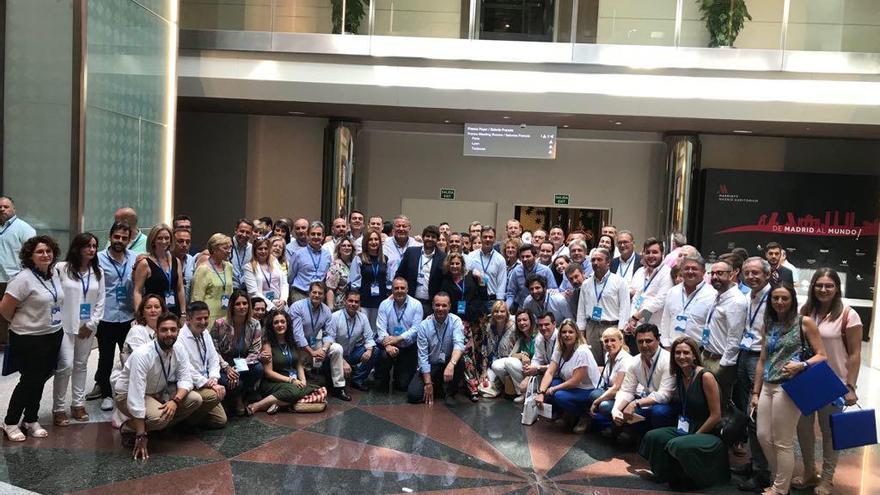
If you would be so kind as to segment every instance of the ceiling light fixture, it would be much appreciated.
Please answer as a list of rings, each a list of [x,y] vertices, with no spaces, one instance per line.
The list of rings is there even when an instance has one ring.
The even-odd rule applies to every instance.
[[[291,115],[306,115],[306,113],[301,111],[288,111],[288,114]]]
[[[750,130],[738,130],[738,129],[736,130],[731,131],[736,134],[751,134],[754,132]]]

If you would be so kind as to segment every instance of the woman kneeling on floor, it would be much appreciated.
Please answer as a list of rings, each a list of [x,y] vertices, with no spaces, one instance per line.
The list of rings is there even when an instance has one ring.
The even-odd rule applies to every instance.
[[[274,414],[280,409],[288,409],[301,399],[315,391],[317,387],[308,384],[302,361],[299,357],[293,337],[291,320],[289,315],[284,311],[273,309],[267,314],[264,325],[266,330],[262,353],[272,356],[264,367],[264,375],[259,388],[263,399],[248,406],[249,414],[266,410],[267,414]]]
[[[599,372],[597,364],[584,337],[578,330],[576,323],[570,319],[566,319],[560,324],[557,343],[547,370],[542,379],[536,400],[539,406],[546,402],[562,410],[561,418],[567,430],[573,427],[576,433],[583,433],[588,427],[587,409],[589,405],[589,397],[599,380]]]
[[[676,393],[681,405],[681,412],[677,427],[667,427],[651,430],[644,436],[638,452],[650,462],[652,471],[657,482],[668,482],[673,489],[700,489],[729,480],[729,469],[727,448],[715,433],[721,419],[720,388],[713,374],[702,367],[696,341],[684,335],[675,340],[672,346],[670,369],[676,380]]]

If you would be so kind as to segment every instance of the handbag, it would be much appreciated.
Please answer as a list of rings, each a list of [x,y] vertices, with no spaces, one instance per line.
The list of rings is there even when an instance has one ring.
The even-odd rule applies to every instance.
[[[521,423],[525,425],[533,425],[537,419],[539,409],[535,399],[537,395],[538,383],[538,377],[532,376],[529,380],[526,390],[526,396],[524,400],[523,407],[522,418]]]
[[[14,353],[13,344],[13,339],[9,339],[9,340],[5,347],[1,374],[5,376],[11,375],[21,370],[21,364]]]
[[[830,424],[832,435],[832,443],[834,450],[840,450],[877,444],[875,409],[863,409],[859,406],[859,410],[843,411],[830,415]]]
[[[738,408],[730,401],[721,418],[718,429],[718,435],[725,445],[731,447],[743,441],[747,436],[747,428],[749,419],[745,413]]]

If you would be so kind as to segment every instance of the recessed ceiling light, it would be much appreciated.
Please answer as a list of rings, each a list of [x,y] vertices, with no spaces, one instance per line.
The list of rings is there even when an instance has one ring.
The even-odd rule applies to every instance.
[[[451,121],[447,119],[443,121],[445,122],[443,123],[449,124]]]
[[[299,111],[289,111],[288,114],[291,115],[305,115],[305,112]]]
[[[510,119],[510,116],[503,116],[503,119],[508,120]]]
[[[810,127],[806,127],[805,129],[806,131],[810,131],[811,129]]]
[[[567,128],[570,126],[566,124],[565,125],[564,123],[563,128]]]
[[[614,125],[621,125],[624,123],[620,121],[616,121],[615,120]]]
[[[754,131],[746,130],[734,130],[731,132],[738,134],[752,134],[753,132]]]

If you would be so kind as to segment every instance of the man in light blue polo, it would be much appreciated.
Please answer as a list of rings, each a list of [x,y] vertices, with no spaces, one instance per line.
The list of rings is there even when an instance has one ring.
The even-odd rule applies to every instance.
[[[407,391],[407,402],[433,404],[434,396],[447,398],[447,404],[454,403],[454,398],[464,376],[464,365],[462,361],[462,354],[465,348],[463,323],[459,317],[450,313],[450,296],[441,290],[433,297],[433,315],[422,321],[417,327],[418,373],[412,378]]]
[[[254,225],[252,221],[246,218],[242,218],[238,220],[233,238],[232,251],[229,259],[233,268],[233,287],[239,289],[245,289],[243,275],[244,266],[251,261],[253,255],[251,242],[254,231]]]
[[[548,293],[547,288],[547,279],[541,275],[530,275],[526,282],[530,294],[525,300],[522,307],[531,311],[532,315],[542,315],[548,312],[553,313],[555,321],[561,322],[572,317],[568,302],[563,294],[557,293]]]
[[[372,328],[365,313],[361,311],[360,300],[360,292],[356,290],[349,290],[345,295],[344,308],[334,312],[323,336],[324,345],[338,345],[341,349],[341,369],[329,368],[330,361],[324,361],[334,386],[345,386],[346,377],[350,376],[352,388],[362,391],[369,391],[365,382],[378,361],[380,353],[377,348]]]
[[[514,268],[510,273],[508,277],[506,289],[506,297],[505,301],[511,313],[515,313],[517,309],[522,307],[525,300],[529,293],[526,281],[528,277],[536,274],[544,276],[547,281],[547,289],[558,289],[555,279],[549,267],[537,263],[537,249],[531,245],[524,245],[519,248],[518,253],[521,264]]]
[[[331,263],[331,256],[322,248],[324,236],[324,227],[322,222],[314,221],[309,225],[308,234],[308,245],[304,248],[297,250],[293,255],[290,261],[288,278],[291,285],[290,297],[292,302],[307,298],[310,284],[314,282],[323,282]]]
[[[496,235],[494,227],[487,226],[482,228],[480,235],[481,239],[481,248],[472,250],[466,257],[468,270],[475,270],[481,273],[486,284],[488,293],[487,312],[491,314],[491,307],[496,300],[502,299],[506,296],[507,284],[507,276],[506,263],[503,255],[494,250]]]
[[[14,200],[7,196],[0,196],[0,299],[5,293],[7,284],[21,269],[19,253],[24,242],[28,239],[36,235],[35,229],[23,220],[17,217]],[[8,330],[8,322],[0,316],[0,343],[5,344],[7,340]]]
[[[408,283],[404,277],[395,277],[392,282],[392,297],[380,302],[376,323],[377,346],[382,350],[380,360],[376,368],[375,377],[378,384],[387,384],[390,378],[392,365],[394,369],[395,387],[399,390],[406,390],[417,369],[417,351],[416,344],[417,325],[423,321],[423,309],[421,303],[413,297],[408,295]]]
[[[122,207],[115,212],[114,219],[114,223],[127,223],[131,228],[131,234],[128,249],[136,255],[146,254],[147,250],[147,235],[143,234],[138,228],[138,218],[137,213],[132,207]]]

